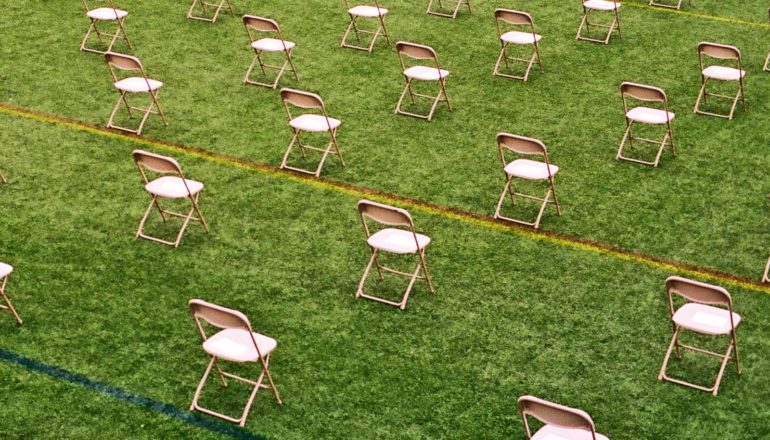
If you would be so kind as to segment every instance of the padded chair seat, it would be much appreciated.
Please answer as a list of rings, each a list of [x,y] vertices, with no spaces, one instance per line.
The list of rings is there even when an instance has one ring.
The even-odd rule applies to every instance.
[[[351,15],[361,17],[376,17],[383,16],[388,13],[388,10],[384,8],[379,8],[372,6],[363,5],[359,5],[349,9],[348,12]]]
[[[259,356],[250,336],[248,330],[231,328],[220,331],[206,340],[203,344],[204,350],[209,354],[218,358],[236,362],[253,362],[258,360]],[[276,340],[266,336],[256,333],[251,333],[259,348],[259,352],[264,358],[275,349],[277,345]]]
[[[284,51],[284,43],[286,49],[292,49],[295,45],[295,43],[289,41],[277,39],[269,38],[265,38],[258,40],[251,43],[251,47],[258,50],[269,52]]]
[[[367,243],[375,249],[398,254],[409,254],[417,252],[418,249],[424,249],[431,241],[430,237],[420,234],[416,234],[417,240],[415,244],[415,237],[411,231],[392,228],[387,228],[377,232],[369,237]]]
[[[720,335],[730,333],[731,329],[729,310],[702,304],[694,303],[688,303],[679,308],[673,315],[673,321],[680,326],[701,333],[713,335]],[[737,313],[733,313],[733,321],[736,328],[742,319]]]
[[[324,132],[329,131],[329,128],[334,129],[341,125],[341,121],[330,117],[327,124],[327,118],[321,115],[311,114],[303,114],[289,121],[290,126],[299,130],[311,132]]]
[[[644,107],[635,107],[626,113],[627,118],[633,121],[649,124],[664,124],[668,121],[673,120],[675,114],[671,112],[667,112],[663,110]]]
[[[413,66],[403,71],[403,74],[409,78],[418,80],[435,81],[448,76],[450,72],[442,69],[440,70],[434,67],[420,66]]]
[[[203,189],[204,185],[199,182],[174,176],[162,176],[152,181],[145,185],[145,189],[150,193],[154,195],[166,198],[179,198],[188,197],[187,187],[191,194],[195,195]],[[186,188],[184,182],[188,183]]]
[[[111,20],[116,20],[124,17],[128,15],[127,11],[117,9],[102,7],[100,8],[92,9],[87,12],[87,16],[95,20],[100,20],[104,21]]]
[[[702,73],[705,77],[720,80],[731,81],[735,81],[745,76],[745,71],[730,67],[722,66],[710,66],[704,69],[703,69]]]
[[[528,32],[510,31],[501,35],[500,39],[505,42],[512,44],[517,44],[524,45],[533,44],[541,40],[542,36]]]
[[[621,3],[615,3],[611,1],[603,0],[588,0],[583,3],[584,7],[587,9],[607,11],[611,11],[621,7]]]
[[[163,83],[159,81],[151,79],[146,79],[142,77],[130,77],[117,81],[114,85],[118,90],[134,93],[144,93],[156,90],[163,86]]]
[[[557,427],[552,425],[545,425],[532,436],[531,440],[593,440],[593,437],[590,431],[581,429],[573,429]],[[596,433],[596,440],[610,440],[606,436]]]
[[[548,178],[548,171],[550,166],[550,172],[552,176],[556,175],[559,171],[559,167],[552,164],[549,166],[544,162],[535,161],[527,159],[517,159],[508,164],[504,169],[504,170],[508,175],[529,180],[542,180]]]
[[[0,278],[2,278],[8,275],[13,271],[13,267],[12,266],[5,263],[0,262]]]

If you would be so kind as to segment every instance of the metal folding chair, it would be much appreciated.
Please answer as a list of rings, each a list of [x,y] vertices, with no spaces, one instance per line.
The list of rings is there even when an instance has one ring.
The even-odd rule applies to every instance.
[[[13,267],[5,263],[0,262],[0,278],[2,278],[2,283],[0,286],[0,296],[5,304],[0,305],[0,309],[8,310],[14,317],[19,326],[23,324],[23,322],[16,311],[7,295],[6,291],[6,287],[9,275],[13,271]]]
[[[400,41],[396,45],[405,81],[405,85],[396,106],[395,113],[424,119],[430,121],[439,102],[445,101],[450,112],[451,107],[445,86],[446,77],[449,75],[449,71],[442,69],[435,52],[430,46]],[[428,114],[421,114],[405,111],[401,108],[403,100],[408,92],[411,103],[415,105],[415,97],[430,99],[432,104]],[[414,81],[422,81],[437,82],[439,86],[438,92],[435,96],[416,93],[411,89]],[[433,65],[429,66],[418,65],[407,67],[406,58],[414,60],[431,60]]]
[[[470,0],[434,0],[430,0],[427,9],[427,14],[455,19],[463,3],[467,6],[469,13],[472,13]],[[434,1],[436,2],[438,8],[434,8]],[[448,3],[445,8],[444,3]]]
[[[494,218],[501,219],[538,228],[545,209],[549,202],[555,204],[557,214],[561,215],[560,208],[555,188],[554,177],[559,172],[559,167],[550,163],[545,145],[540,140],[507,133],[498,133],[496,137],[501,161],[506,178],[504,189],[498,201]],[[503,216],[501,212],[503,202],[509,193],[512,205],[516,205],[516,196],[541,202],[537,216],[534,222],[530,222]],[[517,192],[512,187],[513,177],[529,181],[540,181],[547,180],[549,185],[548,190],[543,198]],[[516,156],[542,156],[543,162],[522,158],[517,158],[509,162],[506,158],[506,153]],[[553,193],[553,202],[549,199]]]
[[[731,120],[739,99],[741,100],[744,110],[746,110],[744,81],[743,79],[746,73],[742,68],[741,51],[733,46],[708,42],[701,42],[698,46],[699,61],[701,69],[701,88],[694,109],[694,113],[724,118]],[[701,99],[707,104],[708,96],[732,101],[729,113],[725,114],[701,110]],[[738,82],[737,93],[733,96],[707,92],[707,86],[710,80],[730,82]],[[704,66],[704,56],[725,61],[733,61],[736,67],[719,65]]]
[[[666,278],[666,287],[673,330],[673,336],[665,357],[657,380],[663,380],[710,393],[716,396],[728,361],[734,360],[737,374],[741,374],[738,355],[738,344],[735,330],[741,321],[741,316],[733,312],[733,303],[730,295],[724,288],[676,276]],[[714,385],[710,387],[701,386],[678,379],[669,377],[666,372],[671,354],[675,349],[677,358],[681,358],[681,348],[721,359],[721,365]],[[683,329],[704,335],[715,336],[729,336],[730,341],[725,353],[717,353],[681,343],[679,339]],[[686,300],[685,304],[675,310],[673,298],[674,294]],[[733,349],[735,353],[731,355]]]
[[[208,234],[208,226],[199,209],[198,200],[204,187],[203,183],[185,178],[180,166],[175,159],[141,150],[134,150],[132,154],[135,163],[142,177],[145,190],[153,197],[150,202],[141,220],[136,233],[136,238],[142,238],[171,246],[178,247],[190,221],[199,221]],[[168,216],[184,218],[183,223],[174,242],[146,235],[143,232],[145,223],[153,208],[157,209],[164,223],[166,222]],[[160,198],[169,199],[189,199],[191,206],[186,214],[162,209],[159,202]],[[148,171],[161,176],[150,181],[147,175]]]
[[[349,0],[345,0],[346,7],[351,20],[343,36],[340,47],[356,49],[371,52],[376,42],[378,37],[384,37],[390,47],[390,38],[385,23],[385,16],[389,10],[382,7],[379,0],[372,0],[375,5],[357,5],[351,8]],[[360,22],[358,21],[374,18],[378,19],[378,28],[373,31],[360,28]],[[372,35],[369,46],[360,46],[362,40],[361,36]],[[352,31],[359,45],[353,45],[348,43],[348,39]]]
[[[613,32],[617,31],[619,37],[621,37],[619,14],[620,3],[614,0],[581,0],[583,11],[581,22],[576,37],[577,40],[581,40],[606,44],[608,44]],[[613,18],[609,25],[605,24],[593,23],[589,22],[589,15],[593,12],[612,12]],[[584,27],[586,32],[590,32],[591,27],[607,29],[607,33],[604,39],[588,37],[583,35]]]
[[[102,54],[111,51],[115,43],[119,39],[123,39],[131,49],[132,47],[124,28],[124,20],[128,13],[127,11],[115,8],[112,0],[82,0],[86,10],[86,14],[90,21],[89,27],[81,43],[80,50]],[[95,34],[99,42],[103,44],[106,38],[110,39],[106,51],[99,50],[88,46],[88,40],[92,33]],[[100,27],[102,23],[110,23],[112,22],[116,23],[116,28],[112,33],[101,30]],[[93,7],[99,4],[105,5],[101,7]]]
[[[157,98],[158,90],[163,86],[162,82],[151,79],[147,76],[143,67],[138,58],[122,54],[109,52],[104,55],[116,88],[119,92],[119,97],[109,117],[107,127],[116,129],[140,135],[150,114],[156,114],[161,117],[165,125],[169,124],[158,103]],[[121,106],[125,107],[130,117],[134,117],[133,111],[137,111],[142,115],[139,124],[136,128],[129,128],[116,125],[114,119]],[[129,105],[127,97],[132,94],[149,94],[151,98],[150,104],[144,108]],[[129,75],[133,72],[139,72],[140,76],[130,76],[119,79],[118,71],[123,76],[126,71]]]
[[[416,232],[413,221],[409,213],[403,209],[367,200],[359,200],[358,209],[363,225],[366,238],[372,254],[356,291],[356,298],[361,297],[405,309],[411,291],[417,279],[422,279],[426,281],[431,293],[435,292],[425,261],[425,250],[431,241],[429,237]],[[409,278],[409,282],[401,300],[397,302],[388,300],[365,292],[364,287],[370,273],[372,266],[376,267],[380,280],[383,280],[383,272],[391,273]],[[413,272],[409,273],[381,265],[377,256],[382,252],[403,255],[417,254],[419,260]],[[371,234],[367,219],[384,226],[389,226]]]
[[[282,406],[282,401],[272,379],[268,366],[271,354],[277,345],[276,340],[253,331],[248,319],[243,313],[198,299],[192,299],[188,303],[197,328],[203,340],[203,349],[211,358],[195,393],[190,407],[191,411],[196,410],[244,426],[256,394],[261,389],[270,389],[278,404]],[[223,386],[227,386],[226,377],[253,386],[252,390],[240,417],[236,418],[205,408],[199,404],[200,396],[212,369],[214,367]],[[218,363],[221,360],[237,363],[258,363],[262,368],[256,381],[223,371]],[[221,330],[209,337],[203,326],[203,322]],[[266,377],[268,384],[263,383]]]
[[[682,2],[683,4],[683,0],[673,0],[669,3],[662,3],[658,1],[653,0],[649,0],[648,6],[653,6],[665,8],[679,10],[681,7]]]
[[[583,410],[568,407],[529,395],[518,398],[519,409],[525,430],[528,439],[537,440],[610,440],[605,436],[596,432],[594,423],[590,416]],[[534,417],[544,425],[532,435],[529,423],[528,417]]]
[[[540,68],[541,72],[544,72],[540,55],[539,46],[539,42],[542,37],[535,33],[532,17],[528,13],[505,9],[495,9],[495,16],[497,28],[501,44],[501,50],[496,62],[493,72],[494,76],[499,76],[527,81],[532,65],[537,64]],[[509,73],[503,73],[499,70],[501,62],[504,62],[507,72],[511,72],[511,67],[508,61],[513,61],[526,64],[526,68],[524,74],[520,76]],[[516,56],[511,56],[508,52],[510,45],[519,46],[533,46],[532,54],[527,58],[523,58]],[[501,27],[501,22],[511,25],[505,29]],[[525,32],[515,30],[522,27],[526,28]]]
[[[229,0],[221,0],[217,3],[212,3],[205,0],[193,0],[186,17],[189,19],[205,21],[212,23],[216,21],[222,9],[227,6],[233,17],[235,17],[235,13]]]
[[[669,111],[667,96],[663,90],[652,86],[627,82],[622,82],[620,88],[627,128],[617,151],[616,159],[628,161],[657,167],[663,151],[666,145],[670,146],[672,153],[675,157],[675,153],[671,123],[676,114]],[[637,141],[657,145],[658,149],[654,162],[623,156],[626,140],[633,149],[633,142]],[[633,136],[632,128],[635,123],[650,125],[666,125],[666,130],[662,140],[655,140]],[[646,103],[658,103],[663,109],[652,108],[644,106],[636,106],[630,109],[627,101],[628,97]]]
[[[295,43],[285,40],[278,24],[274,20],[266,18],[248,15],[244,15],[243,20],[250,42],[250,47],[255,51],[255,57],[248,69],[243,81],[245,83],[258,85],[274,89],[277,87],[281,77],[288,67],[290,71],[294,74],[296,80],[300,81],[291,56],[291,51],[295,47]],[[253,68],[258,64],[263,75],[267,75],[266,69],[278,70],[278,72],[272,84],[250,79]],[[282,52],[286,58],[281,66],[267,64],[263,61],[262,57],[264,53],[275,53]],[[279,38],[257,38],[258,33],[274,33]]]
[[[341,124],[340,120],[329,117],[323,101],[318,94],[287,88],[282,88],[280,93],[288,118],[288,122],[293,131],[293,137],[283,157],[280,168],[314,175],[318,178],[329,154],[338,156],[341,164],[345,165],[337,140],[336,130]],[[321,159],[315,171],[286,165],[295,143],[299,148],[304,159],[306,150],[316,151],[322,153]],[[320,148],[306,144],[301,140],[302,133],[325,133],[329,133],[330,139],[326,147]],[[318,113],[306,113],[293,117],[289,105],[303,109],[314,110]]]

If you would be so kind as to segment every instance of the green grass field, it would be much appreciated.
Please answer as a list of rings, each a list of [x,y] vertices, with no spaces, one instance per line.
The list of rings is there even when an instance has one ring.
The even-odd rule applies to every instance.
[[[7,290],[26,323],[18,328],[8,314],[0,315],[1,349],[186,412],[207,360],[186,305],[194,296],[246,312],[256,330],[279,340],[270,367],[285,405],[277,406],[268,392],[258,395],[245,429],[225,433],[5,361],[0,361],[1,438],[211,438],[253,434],[279,439],[334,438],[525,438],[515,405],[519,395],[532,394],[588,411],[601,432],[613,439],[770,438],[770,385],[766,287],[711,280],[729,289],[744,320],[738,331],[744,375],[728,368],[718,397],[655,381],[670,336],[663,280],[676,272],[645,259],[630,259],[434,211],[409,207],[419,230],[434,238],[426,256],[437,293],[417,284],[405,312],[353,297],[369,254],[355,206],[361,195],[279,173],[265,172],[71,125],[56,124],[0,108],[0,167],[10,182],[1,186],[0,259],[15,266]],[[493,135],[505,131],[543,139],[560,171],[556,183],[564,213],[546,210],[542,229],[744,278],[759,279],[769,250],[767,162],[770,74],[760,71],[770,45],[765,2],[692,0],[681,15],[628,4],[621,10],[623,37],[603,46],[573,40],[580,17],[580,3],[480,1],[455,21],[424,15],[425,1],[389,1],[388,27],[394,39],[430,44],[451,74],[447,86],[454,111],[440,107],[431,123],[392,114],[403,83],[394,49],[381,42],[372,54],[338,48],[347,20],[342,2],[327,0],[264,2],[234,0],[236,11],[275,18],[292,42],[300,83],[287,76],[281,84],[320,93],[332,115],[344,121],[338,135],[347,168],[330,158],[321,177],[490,217],[504,183]],[[187,3],[123,1],[128,35],[151,76],[165,82],[159,98],[171,124],[149,119],[144,136],[276,167],[291,136],[278,92],[240,83],[252,57],[240,19],[226,15],[213,25],[186,20]],[[0,19],[0,103],[103,127],[117,97],[102,57],[76,50],[88,24],[80,4],[30,1],[9,4]],[[193,224],[178,250],[134,238],[133,234],[148,200],[129,153],[139,147],[178,158],[189,177],[207,184],[200,203],[212,234]],[[676,159],[666,152],[658,169],[613,160],[625,127],[618,87],[626,79],[665,88],[675,114]],[[733,122],[691,114],[699,86],[697,43],[703,39],[735,45],[742,50],[746,70],[748,111],[738,108]],[[491,76],[499,45],[492,12],[496,6],[530,11],[541,34],[545,74],[533,71],[527,84]],[[707,383],[717,370],[717,363],[691,354],[671,371]],[[245,388],[220,389],[213,380],[203,403],[236,412]],[[151,232],[174,234],[154,217]],[[401,284],[386,282],[382,288],[397,292]]]

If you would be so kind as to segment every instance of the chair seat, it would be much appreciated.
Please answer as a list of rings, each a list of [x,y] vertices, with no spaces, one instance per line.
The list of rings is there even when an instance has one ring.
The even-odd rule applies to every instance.
[[[13,271],[13,267],[12,266],[5,263],[0,262],[0,278],[6,277],[8,275]]]
[[[259,356],[252,340],[247,330],[230,328],[221,331],[206,340],[203,344],[203,349],[209,354],[218,358],[236,362],[253,362],[258,360]],[[259,352],[264,358],[276,348],[277,344],[275,339],[256,333],[251,333],[259,348]]]
[[[590,431],[581,429],[571,428],[563,428],[550,425],[545,425],[535,433],[531,438],[531,440],[593,440],[594,438]],[[609,440],[608,437],[598,433],[596,433],[596,440]]]
[[[146,79],[142,77],[130,77],[118,81],[113,84],[118,90],[134,93],[144,93],[156,90],[163,86],[163,83],[159,81],[151,79]]]
[[[504,170],[508,175],[529,180],[542,180],[548,178],[548,171],[550,166],[550,174],[553,176],[557,174],[559,170],[558,166],[552,164],[548,165],[544,162],[535,161],[527,159],[517,159],[508,164],[504,169]]]
[[[188,195],[195,195],[203,189],[204,185],[199,182],[174,176],[162,176],[152,181],[145,185],[145,189],[150,193],[157,196],[167,198],[179,198],[188,197]],[[189,188],[190,194],[188,194],[187,188]],[[184,182],[188,183],[186,188]]]
[[[627,118],[633,121],[649,124],[665,124],[666,122],[674,119],[675,114],[671,112],[667,112],[663,110],[644,107],[635,107],[626,113]]]
[[[341,121],[330,117],[327,124],[327,118],[322,115],[310,114],[303,114],[289,121],[290,126],[299,130],[311,132],[324,132],[329,131],[329,128],[334,129],[341,125]]]
[[[269,38],[265,38],[258,40],[251,43],[251,47],[258,50],[269,52],[284,51],[284,43],[286,49],[291,49],[295,46],[294,42],[284,40]]]
[[[348,12],[351,15],[361,17],[377,17],[386,15],[388,12],[388,10],[384,8],[379,8],[372,6],[363,5],[359,5],[349,9]]]
[[[104,7],[93,9],[87,12],[87,16],[92,19],[105,21],[112,20],[116,20],[124,17],[128,15],[128,12],[123,10]]]
[[[706,334],[713,335],[717,335],[728,334],[732,330],[730,320],[729,310],[702,304],[694,303],[688,303],[679,308],[673,316],[673,321],[678,325],[687,329]],[[733,321],[736,328],[741,320],[741,316],[733,312]]]
[[[703,69],[702,73],[705,77],[720,80],[731,81],[735,81],[740,79],[745,76],[745,71],[730,67],[722,66],[710,66],[704,69]]]
[[[413,66],[403,71],[403,74],[409,78],[418,80],[435,81],[448,76],[450,72],[442,69],[440,70],[434,67],[420,66]]]
[[[424,249],[431,241],[430,237],[420,234],[416,234],[417,240],[415,244],[415,237],[411,231],[392,228],[387,228],[377,232],[369,237],[367,243],[372,247],[379,250],[399,254],[409,254],[417,252],[418,249]]]
[[[516,44],[525,45],[533,44],[541,40],[542,36],[528,32],[513,31],[509,31],[501,35],[500,39],[505,42],[512,44]]]
[[[615,3],[611,1],[603,0],[588,0],[583,3],[583,6],[587,9],[607,11],[611,11],[621,7],[621,3]]]

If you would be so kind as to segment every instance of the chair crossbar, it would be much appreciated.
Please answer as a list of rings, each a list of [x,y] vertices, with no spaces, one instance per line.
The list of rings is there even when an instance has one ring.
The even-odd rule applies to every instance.
[[[680,348],[687,349],[696,352],[708,355],[714,357],[722,359],[725,357],[725,353],[718,353],[689,345],[679,343],[676,345]],[[735,359],[735,356],[730,355],[732,356],[728,356],[728,359],[733,360]]]
[[[380,265],[379,269],[384,271],[387,272],[399,275],[408,277],[412,277],[414,273],[409,273],[401,271],[384,266]],[[420,279],[425,279],[424,275],[419,275],[415,278]]]

